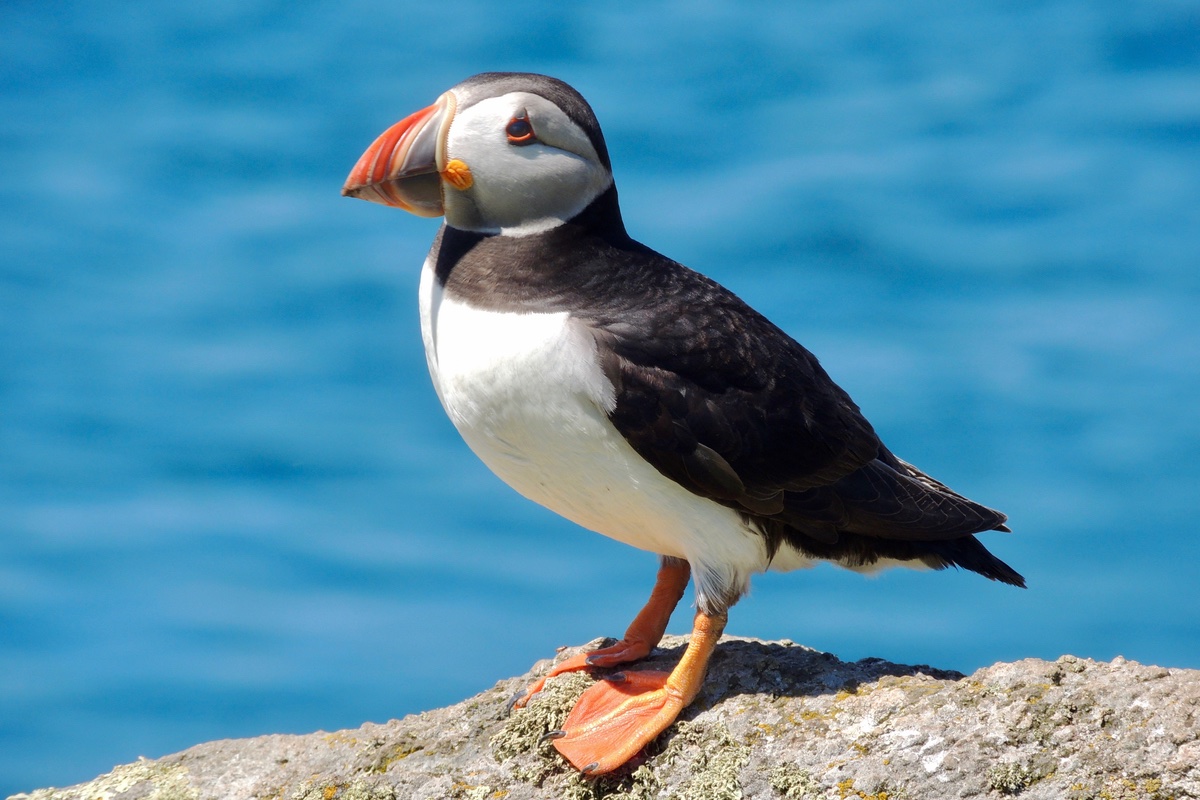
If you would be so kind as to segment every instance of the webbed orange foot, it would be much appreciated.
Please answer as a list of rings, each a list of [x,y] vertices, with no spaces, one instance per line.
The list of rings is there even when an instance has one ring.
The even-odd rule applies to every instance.
[[[577,769],[588,774],[601,774],[610,772],[628,761],[675,721],[687,704],[682,696],[667,689],[671,673],[646,671],[613,676],[619,680],[601,680],[584,692],[566,720],[561,734],[554,737],[554,747]]]
[[[610,772],[628,761],[674,722],[682,710],[692,702],[701,688],[711,655],[727,620],[725,614],[710,616],[697,611],[692,637],[684,656],[671,673],[653,671],[631,672],[612,676],[595,684],[582,694],[567,719],[562,730],[548,734],[557,750],[575,767],[588,774],[601,774]]]

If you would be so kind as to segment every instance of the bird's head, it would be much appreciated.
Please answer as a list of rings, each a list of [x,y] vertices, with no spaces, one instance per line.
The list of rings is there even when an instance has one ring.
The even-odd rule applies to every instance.
[[[613,185],[613,179],[607,150],[597,121],[588,103],[569,85],[547,76],[523,73],[484,73],[468,79],[442,94],[434,104],[411,115],[387,129],[362,155],[343,187],[342,194],[403,209],[419,216],[445,216],[448,224],[462,230],[520,235],[546,230],[572,218]]]

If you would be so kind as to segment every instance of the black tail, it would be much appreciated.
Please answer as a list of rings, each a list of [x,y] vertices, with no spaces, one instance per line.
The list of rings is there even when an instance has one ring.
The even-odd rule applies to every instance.
[[[957,540],[929,542],[925,543],[927,550],[945,562],[942,566],[956,566],[982,575],[990,579],[1022,588],[1026,587],[1025,578],[1007,564],[993,555],[972,535]]]

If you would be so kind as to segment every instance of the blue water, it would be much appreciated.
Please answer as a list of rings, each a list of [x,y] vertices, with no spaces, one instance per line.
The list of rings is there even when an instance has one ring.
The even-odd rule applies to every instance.
[[[1200,531],[1195,523],[1200,481],[1200,15],[1191,3],[1003,3],[653,4],[631,13],[618,4],[309,2],[58,4],[8,1],[0,14],[0,794],[81,781],[142,755],[156,757],[206,739],[357,726],[456,701],[553,653],[555,646],[621,632],[650,589],[655,559],[578,529],[514,495],[477,463],[444,419],[426,377],[415,311],[416,275],[437,223],[338,196],[346,172],[377,133],[467,75],[490,68],[555,73],[584,91],[604,123],[630,230],[648,244],[723,281],[805,343],[856,399],[893,449],[970,496],[1009,512],[1016,534],[986,536],[987,545],[1029,578],[1025,593],[966,574],[888,573],[874,581],[830,568],[763,578],[731,615],[731,634],[789,638],[853,659],[872,655],[969,671],[996,660],[1066,653],[1200,668]],[[690,613],[681,608],[671,630],[686,632]]]

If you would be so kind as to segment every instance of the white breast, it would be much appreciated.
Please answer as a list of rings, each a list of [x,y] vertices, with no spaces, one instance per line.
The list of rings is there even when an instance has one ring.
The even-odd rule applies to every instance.
[[[688,492],[641,458],[608,420],[607,413],[616,405],[613,386],[599,367],[596,344],[590,332],[566,313],[516,313],[481,310],[443,295],[428,261],[422,272],[420,295],[422,330],[431,377],[447,414],[472,450],[497,475],[524,496],[585,527],[641,549],[687,559],[696,571],[698,595],[745,588],[751,573],[767,567],[763,538],[748,529],[735,512]]]

